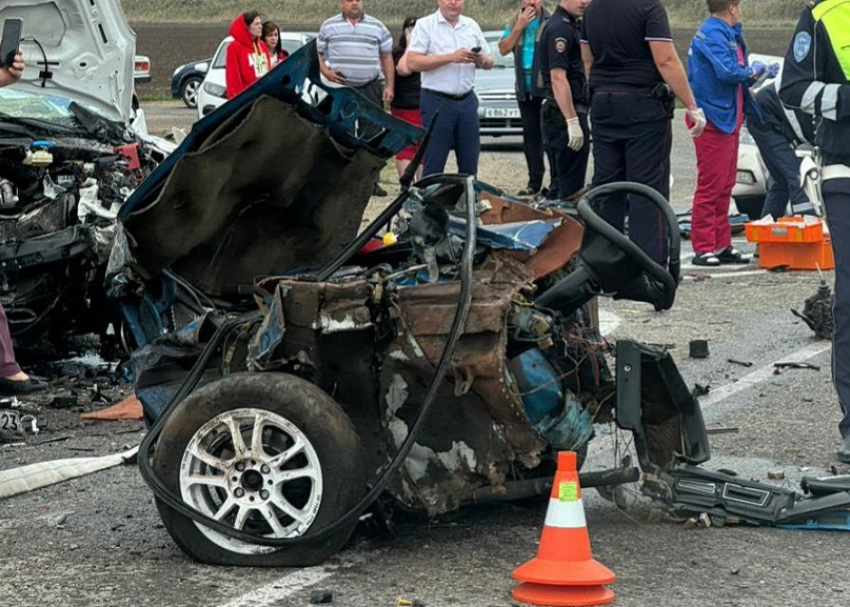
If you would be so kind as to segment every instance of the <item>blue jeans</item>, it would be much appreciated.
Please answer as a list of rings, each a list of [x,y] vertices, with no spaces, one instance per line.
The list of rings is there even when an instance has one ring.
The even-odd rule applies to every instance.
[[[452,100],[429,93],[426,89],[422,89],[420,99],[420,108],[424,126],[427,130],[438,111],[436,124],[425,152],[423,176],[442,173],[450,151],[454,149],[457,160],[458,173],[472,175],[476,175],[480,150],[480,131],[478,115],[478,100],[473,91],[464,100]]]
[[[787,205],[790,199],[792,214],[813,214],[813,208],[807,196],[800,186],[799,177],[800,160],[794,152],[792,144],[785,136],[766,125],[755,116],[748,116],[747,128],[755,141],[765,166],[770,174],[771,180],[762,212],[762,217],[770,215],[775,219],[786,215]]]

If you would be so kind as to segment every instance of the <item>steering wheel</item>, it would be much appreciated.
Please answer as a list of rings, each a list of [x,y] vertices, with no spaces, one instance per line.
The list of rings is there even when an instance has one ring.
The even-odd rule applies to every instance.
[[[610,294],[616,299],[627,299],[652,303],[657,310],[670,309],[674,301],[680,273],[680,253],[681,241],[676,217],[666,200],[654,189],[645,185],[631,182],[616,182],[597,187],[586,193],[577,204],[577,211],[585,226],[578,266],[576,270],[535,299],[537,307],[556,309],[567,315],[598,294]],[[666,265],[662,266],[651,258],[625,235],[599,216],[592,207],[592,201],[616,193],[630,193],[646,197],[657,207],[668,227],[668,253]]]

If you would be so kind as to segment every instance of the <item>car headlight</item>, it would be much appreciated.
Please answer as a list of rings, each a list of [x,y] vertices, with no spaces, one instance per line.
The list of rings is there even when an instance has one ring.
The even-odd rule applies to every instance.
[[[202,63],[198,63],[194,65],[194,69],[199,72],[205,73],[208,71],[209,65],[206,61]]]
[[[737,170],[736,182],[741,184],[750,185],[755,185],[756,181],[755,176],[752,171],[746,170]]]
[[[224,86],[220,85],[210,82],[205,82],[203,86],[204,91],[208,94],[217,97],[222,98],[226,98],[226,89]]]
[[[172,78],[176,77],[178,74],[183,68],[183,66],[178,66],[174,71],[172,75]]]

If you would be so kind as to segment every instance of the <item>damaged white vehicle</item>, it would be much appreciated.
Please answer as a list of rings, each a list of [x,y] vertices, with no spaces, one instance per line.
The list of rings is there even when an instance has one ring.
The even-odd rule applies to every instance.
[[[102,289],[103,268],[111,246],[117,210],[145,177],[162,161],[173,148],[168,142],[148,136],[143,114],[134,101],[135,36],[117,2],[102,0],[23,0],[0,7],[0,21],[16,17],[24,22],[20,48],[27,65],[20,83],[0,89],[0,260],[0,293],[17,346],[56,341],[60,333],[104,333],[112,317],[106,310]]]

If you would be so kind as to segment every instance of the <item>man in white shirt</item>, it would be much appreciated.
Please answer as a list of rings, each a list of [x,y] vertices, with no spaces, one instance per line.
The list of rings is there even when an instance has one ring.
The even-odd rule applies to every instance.
[[[425,156],[424,176],[443,172],[449,152],[454,148],[459,173],[476,175],[480,149],[480,130],[478,116],[478,100],[473,90],[476,68],[492,69],[494,58],[479,26],[475,21],[462,15],[465,0],[439,0],[439,7],[436,12],[417,21],[408,46],[408,64],[411,69],[422,73],[420,107],[424,124],[427,128],[438,112],[437,120]]]

